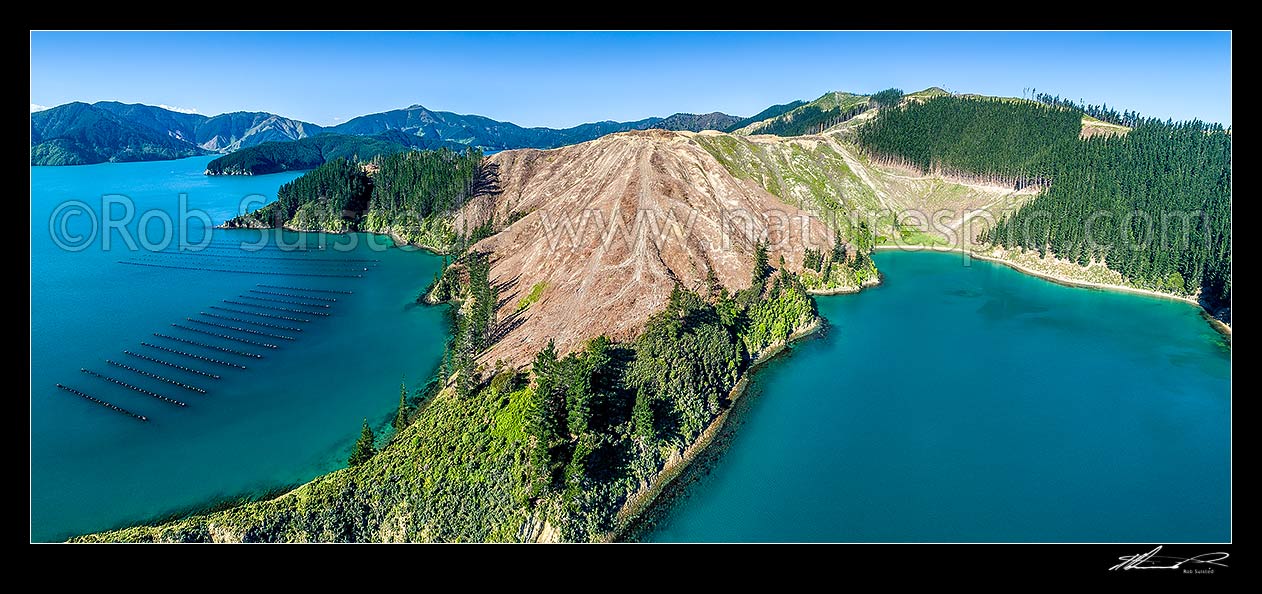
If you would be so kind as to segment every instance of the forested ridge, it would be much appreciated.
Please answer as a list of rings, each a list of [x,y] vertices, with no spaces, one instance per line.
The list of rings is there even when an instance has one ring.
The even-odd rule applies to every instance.
[[[1109,107],[1107,103],[1100,105],[1094,105],[1077,103],[1067,98],[1063,98],[1045,93],[1036,93],[1035,100],[1048,105],[1068,108],[1082,112],[1087,115],[1108,123],[1130,127],[1137,125],[1142,119],[1138,112],[1127,110],[1121,112]]]
[[[809,103],[805,103],[772,117],[753,127],[750,134],[770,134],[780,136],[795,136],[819,133],[828,128],[849,120],[871,107],[870,96],[839,92],[831,92]]]
[[[339,157],[280,187],[276,201],[229,221],[226,226],[282,227],[326,231],[362,231],[392,233],[406,240],[444,250],[458,235],[445,216],[479,193],[496,191],[494,167],[484,165],[481,152],[473,148],[459,152],[445,149],[410,151],[377,156],[367,161]]]
[[[1088,264],[1094,259],[1123,274],[1132,285],[1184,295],[1197,293],[1212,306],[1230,303],[1231,250],[1231,137],[1222,126],[1199,121],[1177,122],[1147,118],[1122,118],[1135,128],[1126,135],[1079,137],[1083,112],[1073,106],[998,99],[939,97],[886,112],[856,133],[858,142],[875,161],[976,178],[1020,188],[1033,183],[1044,188],[1037,197],[997,223],[981,240],[1003,247],[1020,247]]]
[[[886,110],[874,121],[859,129],[857,137],[859,142],[877,161],[906,166],[919,170],[980,179],[1017,188],[1045,182],[1065,151],[1072,150],[1081,128],[1081,114],[1069,110],[1023,102],[994,99],[947,97],[936,97],[920,103],[911,103],[900,109]]]
[[[184,113],[153,106],[106,101],[91,103],[73,102],[31,113],[31,165],[76,165],[104,162],[122,162],[173,159],[250,147],[270,141],[294,140],[320,133],[320,126],[264,112],[232,112],[210,117],[195,113]]]
[[[181,140],[129,121],[99,106],[76,102],[31,114],[31,135],[30,164],[34,166],[79,165],[106,162],[125,162],[176,159],[203,154],[205,150]]]
[[[206,175],[260,175],[286,171],[314,169],[325,163],[339,158],[369,161],[377,157],[408,151],[417,148],[454,148],[441,142],[436,145],[426,144],[423,138],[395,131],[369,136],[356,136],[328,133],[292,141],[274,141],[243,149],[215,159],[207,164]]]

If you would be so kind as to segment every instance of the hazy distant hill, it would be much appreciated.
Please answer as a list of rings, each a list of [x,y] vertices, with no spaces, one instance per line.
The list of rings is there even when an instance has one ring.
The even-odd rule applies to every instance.
[[[169,132],[161,132],[146,126],[123,118],[106,109],[84,103],[75,102],[31,114],[31,165],[76,165],[115,161],[140,161],[174,159],[202,154],[204,150],[180,138],[175,134],[187,132],[185,128]]]
[[[392,131],[420,140],[403,140],[402,146],[426,148],[449,147],[475,147],[490,151],[523,148],[554,148],[588,141],[611,133],[655,128],[679,131],[725,130],[747,120],[719,112],[700,114],[678,113],[665,118],[653,117],[627,122],[603,121],[566,128],[526,127],[477,115],[466,115],[431,110],[419,105],[357,117],[337,126],[327,128],[265,112],[234,112],[213,116],[185,113],[148,105],[103,101],[92,104],[70,103],[32,114],[31,164],[36,165],[66,165],[118,161],[155,160],[179,158],[212,152],[228,153],[274,142],[285,142],[315,137],[325,132],[353,136],[373,136]],[[243,159],[223,162],[223,172],[255,173],[312,167],[315,146],[337,145],[339,156],[355,143],[343,139],[327,140],[286,151],[273,147]],[[361,145],[379,154],[392,139],[386,138]]]
[[[204,149],[221,152],[229,152],[273,141],[291,141],[319,135],[324,130],[320,126],[264,112],[233,112],[209,118],[197,128],[197,144]]]
[[[31,114],[32,126],[31,165],[69,165],[117,161],[141,161],[179,158],[212,152],[228,152],[272,141],[291,141],[319,134],[320,126],[263,112],[235,112],[211,117],[174,111],[148,105],[104,101],[93,104],[70,103]]]
[[[597,122],[564,129],[542,128],[525,128],[509,122],[503,122],[476,115],[466,115],[430,110],[418,104],[408,108],[361,116],[328,130],[340,134],[367,135],[396,130],[433,141],[444,141],[496,150],[530,147],[535,148],[551,148],[585,141],[615,132],[648,128],[662,119],[652,118],[631,122]]]
[[[741,121],[742,118],[719,112],[703,114],[677,113],[662,120],[651,126],[652,128],[679,131],[686,131],[699,132],[705,130],[723,131]]]

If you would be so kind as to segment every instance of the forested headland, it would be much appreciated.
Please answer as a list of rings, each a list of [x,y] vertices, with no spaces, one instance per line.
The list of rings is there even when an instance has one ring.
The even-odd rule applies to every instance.
[[[538,540],[588,541],[614,538],[626,520],[619,515],[629,499],[651,486],[670,460],[675,460],[732,404],[733,389],[754,363],[795,334],[820,324],[814,301],[794,274],[767,266],[765,248],[759,246],[749,287],[732,294],[716,282],[698,293],[676,286],[665,309],[651,318],[640,338],[622,344],[599,336],[575,352],[561,355],[550,343],[525,370],[476,362],[504,322],[491,314],[498,296],[487,275],[486,254],[468,251],[453,262],[448,272],[456,326],[439,378],[402,401],[394,432],[382,439],[381,447],[359,446],[354,465],[319,478],[284,496],[154,526],[143,526],[81,537],[80,541],[515,541]],[[360,441],[373,439],[371,431],[364,431]]]
[[[390,131],[376,135],[362,136],[328,133],[293,141],[274,141],[243,149],[215,159],[208,163],[205,173],[209,175],[259,175],[298,170],[309,170],[336,159],[354,159],[365,161],[418,148],[436,149],[441,148],[464,148],[450,143],[439,142],[435,145],[428,144],[424,138],[397,131]]]
[[[1198,121],[1176,122],[1094,107],[1095,114],[1134,127],[1128,134],[1080,138],[1082,108],[1060,99],[1044,97],[1045,102],[945,96],[887,111],[857,132],[857,140],[873,160],[1017,187],[1036,185],[1044,189],[1032,200],[1003,218],[980,239],[995,246],[1028,249],[1085,264],[1100,262],[1121,273],[1133,286],[1181,295],[1197,295],[1210,307],[1231,302],[1231,135],[1222,126]]]
[[[276,200],[256,210],[227,221],[226,227],[284,227],[302,230],[338,232],[359,231],[390,234],[406,242],[444,251],[463,234],[452,227],[448,215],[474,196],[496,190],[495,169],[484,164],[481,152],[475,149],[460,151],[441,149],[399,152],[375,156],[368,160],[337,157],[279,188]]]

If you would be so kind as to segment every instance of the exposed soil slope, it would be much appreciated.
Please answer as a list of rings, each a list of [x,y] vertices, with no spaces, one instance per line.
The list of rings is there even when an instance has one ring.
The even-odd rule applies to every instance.
[[[799,270],[804,248],[832,249],[832,233],[820,220],[812,220],[809,212],[787,205],[757,184],[737,178],[700,145],[692,133],[653,130],[613,134],[593,141],[547,151],[528,149],[501,152],[490,158],[499,169],[501,193],[467,206],[462,216],[474,225],[493,213],[500,222],[519,212],[526,214],[499,233],[476,244],[472,249],[490,253],[492,283],[500,288],[498,315],[502,335],[481,360],[524,364],[552,338],[563,353],[602,333],[620,341],[637,337],[649,316],[663,308],[675,283],[694,289],[703,286],[711,272],[731,292],[748,286],[752,271],[753,239],[767,233],[771,264]],[[519,311],[517,305],[541,283],[546,287],[529,306]]]

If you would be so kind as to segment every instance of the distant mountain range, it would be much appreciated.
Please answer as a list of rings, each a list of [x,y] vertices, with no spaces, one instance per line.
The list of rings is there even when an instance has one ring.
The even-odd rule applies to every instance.
[[[264,112],[239,111],[215,116],[192,115],[138,103],[99,101],[95,103],[74,102],[30,114],[30,165],[79,165],[112,161],[137,161],[171,159],[215,153],[227,154],[268,144],[308,139],[327,134],[343,136],[371,136],[372,140],[324,139],[290,149],[265,148],[208,168],[207,173],[272,173],[278,170],[308,168],[325,154],[357,154],[360,147],[375,154],[405,148],[476,148],[484,150],[547,149],[576,144],[616,132],[657,129],[683,131],[756,129],[758,122],[774,119],[807,105],[800,101],[770,107],[749,119],[715,112],[708,114],[682,114],[631,121],[600,121],[557,130],[550,127],[524,127],[482,116],[431,110],[419,105],[359,117],[336,126],[325,127]]]
[[[210,117],[198,114],[181,113],[153,106],[102,101],[92,104],[74,102],[31,114],[31,165],[75,165],[114,161],[142,161],[172,159],[216,152],[228,152],[270,141],[289,141],[320,134],[322,127],[264,112],[234,112]]]
[[[677,113],[665,118],[654,117],[626,122],[605,121],[585,124],[563,129],[540,127],[527,128],[477,115],[462,115],[449,112],[433,111],[418,104],[407,108],[357,117],[345,123],[327,129],[327,132],[354,135],[369,135],[395,130],[424,138],[432,142],[441,141],[490,150],[504,150],[520,148],[548,149],[587,141],[612,133],[634,130],[663,129],[678,131],[726,130],[742,118],[718,112],[702,114]]]

